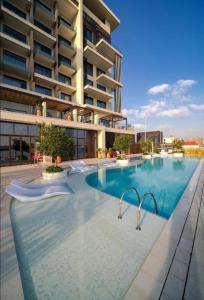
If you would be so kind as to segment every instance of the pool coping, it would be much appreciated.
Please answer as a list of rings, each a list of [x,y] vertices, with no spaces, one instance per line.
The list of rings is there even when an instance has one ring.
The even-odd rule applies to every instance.
[[[167,222],[162,231],[158,239],[151,250],[133,281],[132,281],[124,299],[127,300],[133,300],[137,299],[144,300],[155,300],[160,299],[163,289],[166,280],[174,258],[178,243],[182,235],[183,230],[194,199],[194,197],[202,170],[204,166],[204,161],[202,158],[198,164],[187,186],[184,191],[178,204],[175,210]]]
[[[163,286],[160,281],[157,277],[158,273],[154,270],[153,274],[148,274],[145,269],[145,268],[149,259],[155,260],[155,257],[159,257],[153,253],[158,250],[158,245],[163,245],[167,244],[170,240],[169,229],[173,222],[179,227],[181,232],[193,199],[193,197],[199,178],[202,167],[204,164],[203,158],[199,163],[187,186],[177,207],[165,226],[161,234],[146,259],[144,263],[131,284],[129,289],[125,297],[126,300],[136,299],[139,290],[140,299],[158,299]],[[9,299],[20,300],[24,299],[20,273],[17,257],[11,221],[9,211],[12,198],[8,195],[3,194],[3,202],[7,202],[4,208],[5,212],[4,221],[1,220],[1,226],[6,228],[7,232],[7,236],[1,237],[1,247],[4,246],[5,241],[6,237],[10,239],[10,250],[13,256],[14,261],[13,262],[15,271],[12,276],[11,280],[1,281],[1,299],[4,300]],[[185,211],[183,215],[184,219],[183,221],[179,219],[181,217],[180,213],[185,203],[183,202],[187,197],[188,201],[188,205],[189,209]],[[155,284],[156,288],[156,295],[151,295],[151,297],[146,297],[146,292],[151,291],[152,284]],[[172,252],[176,247],[175,242],[177,242],[178,235],[178,231],[174,230],[175,235],[172,240],[174,241],[174,249],[172,246]],[[164,259],[157,259],[157,267],[162,267],[164,263]],[[39,175],[29,174],[31,178],[27,181],[38,179]],[[135,283],[137,285],[139,280],[139,287],[138,291],[135,287]],[[41,173],[42,168],[40,165],[39,170]],[[162,254],[163,258],[165,255],[165,250]],[[147,285],[146,277],[149,279],[148,283]],[[141,282],[143,276],[145,280]],[[140,294],[144,292],[142,291],[145,290],[145,294]],[[166,233],[167,237],[164,237]],[[164,281],[166,277],[164,277],[163,280]],[[191,196],[190,198],[189,193]]]

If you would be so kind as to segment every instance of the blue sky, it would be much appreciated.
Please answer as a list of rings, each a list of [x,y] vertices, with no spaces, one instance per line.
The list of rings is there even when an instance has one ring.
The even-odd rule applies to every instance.
[[[122,67],[122,81],[124,86],[122,95],[123,101],[123,113],[127,115],[131,123],[135,124],[135,128],[140,131],[144,131],[144,117],[147,117],[148,130],[163,130],[166,135],[172,134],[179,137],[189,138],[194,137],[204,137],[204,0],[104,0],[108,5],[121,20],[121,25],[113,32],[112,41],[122,51],[124,55]]]

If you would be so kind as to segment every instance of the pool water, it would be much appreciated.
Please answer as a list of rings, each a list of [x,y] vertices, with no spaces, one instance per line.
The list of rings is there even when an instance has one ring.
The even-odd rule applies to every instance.
[[[91,186],[110,195],[120,198],[124,191],[129,187],[135,187],[141,196],[147,192],[153,192],[156,199],[158,207],[158,214],[163,217],[168,219],[174,210],[192,175],[198,163],[198,159],[184,158],[156,158],[149,160],[145,160],[144,163],[138,165],[121,168],[108,169],[93,173],[86,177],[87,183]],[[151,197],[147,195],[142,207],[148,211],[155,213],[155,207]],[[138,205],[138,202],[133,191],[129,191],[124,197],[124,200],[134,205]]]

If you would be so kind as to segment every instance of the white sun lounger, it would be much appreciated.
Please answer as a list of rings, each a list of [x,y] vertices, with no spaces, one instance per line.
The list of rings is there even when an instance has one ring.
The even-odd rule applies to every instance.
[[[56,181],[52,180],[52,182],[40,183],[26,183],[22,180],[21,179],[17,179],[12,181],[11,180],[10,185],[11,185],[24,188],[35,189],[43,188],[51,186],[66,186],[68,185],[64,182],[60,181]]]
[[[42,200],[51,197],[59,195],[62,195],[71,194],[72,192],[67,185],[59,185],[43,187],[36,189],[35,187],[34,189],[11,185],[4,189],[6,193],[22,202],[30,202]]]
[[[74,162],[69,162],[69,165],[72,169],[72,171],[77,172],[85,172],[95,170],[97,169],[96,166],[88,165],[83,161],[72,161]]]

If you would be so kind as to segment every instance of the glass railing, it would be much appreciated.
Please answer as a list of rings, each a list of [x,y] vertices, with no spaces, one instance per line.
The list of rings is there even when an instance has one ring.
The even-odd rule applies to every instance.
[[[49,54],[41,49],[40,47],[36,46],[35,49],[35,54],[37,54],[38,53],[43,55],[44,56],[45,56],[50,59],[54,60],[54,57],[50,54]]]
[[[26,19],[26,13],[25,13],[12,4],[6,0],[4,0],[3,3],[4,6],[8,9],[13,12],[17,15],[25,19]]]
[[[4,33],[13,38],[25,44],[27,44],[26,36],[17,31],[10,27],[4,24],[3,27],[3,33]]]
[[[74,28],[72,24],[65,20],[61,18],[59,18],[58,21],[58,26],[60,26],[61,25],[66,27],[74,31]]]
[[[49,8],[40,1],[36,0],[35,2],[35,6],[38,7],[46,13],[53,17],[54,17],[54,16],[53,12],[51,8]]]
[[[75,66],[76,67],[74,63],[71,63],[71,64],[68,62],[64,60],[59,59],[59,61],[58,65],[61,66],[59,65],[64,65],[75,70]]]
[[[74,47],[73,49],[72,45],[68,44],[70,43],[64,40],[59,40],[59,42],[58,46],[62,46],[61,45],[66,47],[69,48],[69,49],[74,51]]]

